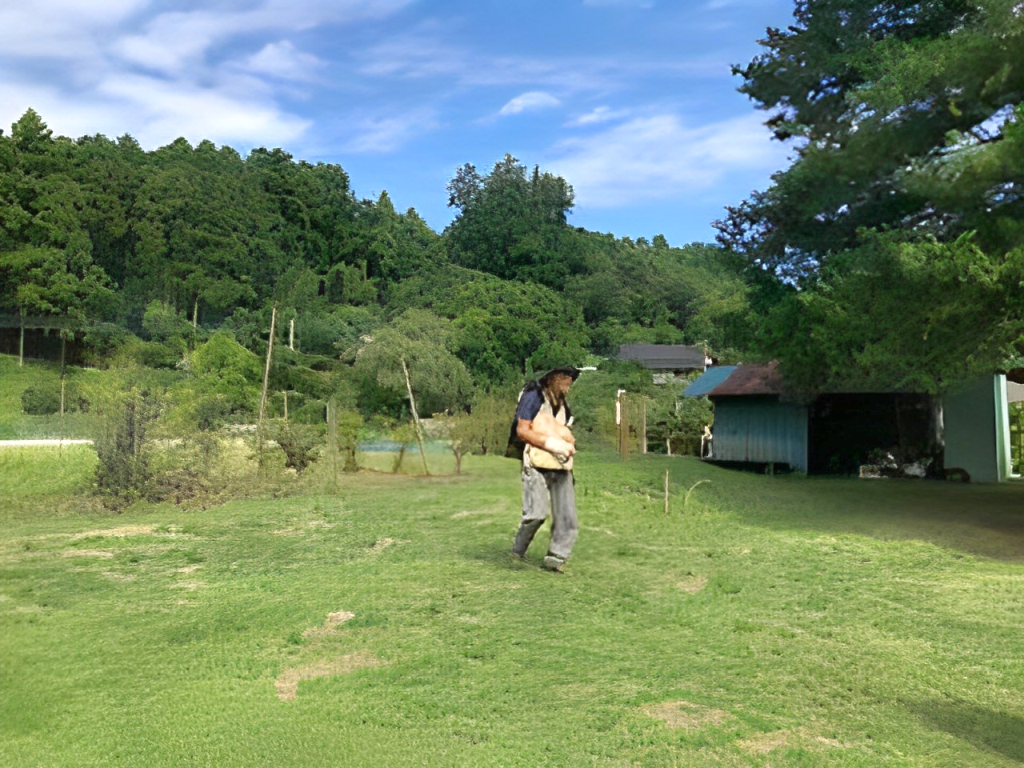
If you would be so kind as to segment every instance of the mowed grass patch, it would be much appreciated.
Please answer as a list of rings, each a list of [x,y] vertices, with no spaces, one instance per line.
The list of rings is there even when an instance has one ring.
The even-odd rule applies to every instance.
[[[62,438],[89,438],[93,430],[92,417],[89,413],[74,410],[70,402],[71,395],[75,393],[83,395],[103,382],[106,376],[105,372],[68,366],[66,377],[66,385],[69,399],[68,410],[62,418],[58,413],[47,415],[29,415],[24,413],[22,407],[22,394],[28,388],[39,388],[56,393],[60,392],[60,367],[57,363],[32,360],[27,360],[20,367],[16,356],[0,355],[0,440]]]
[[[363,473],[342,477],[336,493],[231,503],[190,513],[171,507],[136,508],[115,516],[89,511],[42,521],[35,510],[8,513],[0,554],[0,763],[13,765],[700,766],[1009,766],[1024,760],[1024,665],[1021,660],[1021,489],[912,482],[869,483],[755,475],[719,469],[690,459],[581,456],[576,480],[582,532],[566,575],[539,570],[548,532],[542,531],[524,563],[507,554],[519,513],[518,469],[507,459],[468,458],[463,475],[434,478]],[[664,471],[670,475],[670,513],[663,513]]]
[[[67,514],[73,514],[85,507],[96,506],[96,501],[88,498],[93,488],[97,463],[96,453],[90,445],[73,444],[38,447],[34,446],[0,447],[0,524],[6,525],[16,520],[32,519],[43,524]]]

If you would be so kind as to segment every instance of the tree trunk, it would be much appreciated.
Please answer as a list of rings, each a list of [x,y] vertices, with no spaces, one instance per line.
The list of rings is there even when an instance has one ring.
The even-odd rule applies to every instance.
[[[20,327],[19,350],[19,361],[18,363],[19,367],[23,367],[24,353],[25,325],[25,319],[22,311],[20,314]]]
[[[409,401],[416,435],[425,474],[429,477],[430,473],[427,464],[421,427],[415,404],[408,367],[403,357],[401,361],[406,382]]]
[[[399,451],[392,463],[392,474],[397,474],[400,470],[406,451],[406,445],[403,443],[400,447]]]

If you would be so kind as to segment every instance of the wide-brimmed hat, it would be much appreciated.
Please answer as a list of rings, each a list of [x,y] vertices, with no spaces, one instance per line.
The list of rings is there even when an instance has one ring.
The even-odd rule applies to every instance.
[[[548,380],[557,375],[565,375],[569,377],[574,381],[577,379],[580,374],[580,370],[571,366],[553,368],[541,378],[544,380]]]

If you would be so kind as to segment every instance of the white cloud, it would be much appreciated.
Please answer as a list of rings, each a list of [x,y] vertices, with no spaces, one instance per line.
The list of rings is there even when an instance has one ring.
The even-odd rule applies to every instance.
[[[499,112],[500,115],[505,116],[517,114],[527,111],[536,111],[560,106],[561,102],[551,94],[541,91],[531,91],[522,94],[512,99],[503,106]]]
[[[322,69],[327,63],[314,56],[300,51],[288,40],[275,43],[269,43],[257,53],[244,61],[243,68],[257,74],[264,74],[276,78],[302,81],[311,79],[316,71]]]
[[[623,118],[629,115],[628,110],[613,110],[607,106],[600,106],[585,114],[574,119],[567,124],[570,127],[575,127],[605,123]]]
[[[39,0],[30,4],[0,3],[0,62],[6,72],[0,84],[0,124],[14,122],[30,107],[36,109],[56,134],[75,137],[99,132],[111,136],[132,133],[145,148],[155,148],[181,136],[193,142],[203,139],[249,145],[290,143],[302,136],[312,122],[288,113],[278,102],[277,96],[297,96],[281,92],[282,81],[310,81],[323,62],[282,37],[312,27],[387,17],[415,0],[247,0],[202,4],[199,10],[159,13],[161,5],[145,0],[111,0],[90,4],[75,0]]]
[[[676,115],[661,115],[635,119],[594,135],[566,140],[555,147],[554,156],[546,165],[573,185],[579,204],[595,207],[614,207],[646,200],[700,195],[734,173],[769,172],[785,165],[785,147],[771,140],[760,113],[697,127],[686,126]]]
[[[37,0],[31,3],[17,3],[11,2],[0,4],[0,51],[4,57],[20,57],[29,59],[97,57],[101,55],[103,39],[116,32],[119,26],[129,20],[135,13],[148,5],[148,0],[111,0],[100,3],[83,3],[79,0]]]
[[[106,80],[96,92],[110,101],[138,112],[131,122],[137,127],[133,133],[144,147],[161,146],[182,135],[194,143],[205,138],[218,143],[251,145],[258,144],[283,145],[296,140],[310,127],[311,122],[286,114],[262,96],[260,82],[240,79],[227,84],[221,89],[199,88],[186,84],[139,76],[123,76]]]

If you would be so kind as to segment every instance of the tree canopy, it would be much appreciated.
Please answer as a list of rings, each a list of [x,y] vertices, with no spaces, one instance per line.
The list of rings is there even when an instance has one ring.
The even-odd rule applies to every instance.
[[[746,66],[733,69],[744,81],[740,89],[771,114],[768,123],[777,138],[794,146],[793,165],[775,174],[771,186],[732,208],[718,225],[720,243],[747,262],[749,282],[758,289],[752,303],[772,317],[763,327],[761,352],[782,359],[784,369],[806,386],[834,384],[837,377],[895,383],[918,371],[931,389],[944,386],[966,367],[993,370],[1019,337],[1019,307],[1013,299],[1024,257],[1024,125],[1024,11],[1018,3],[1001,0],[953,0],[865,2],[861,0],[797,0],[793,26],[767,31],[763,53]],[[922,270],[935,282],[926,290]],[[802,349],[791,340],[807,341]]]
[[[148,152],[130,136],[55,137],[40,115],[29,110],[0,141],[0,314],[45,314],[68,327],[108,321],[122,333],[107,332],[93,354],[97,362],[125,336],[125,350],[146,365],[178,370],[225,343],[222,331],[260,360],[266,353],[272,310],[277,310],[275,357],[270,379],[272,386],[322,403],[333,386],[359,389],[362,414],[399,414],[404,406],[392,360],[405,354],[425,409],[465,407],[473,401],[473,390],[518,389],[525,377],[547,367],[583,363],[591,354],[613,355],[624,342],[685,342],[739,350],[749,339],[748,287],[737,268],[738,259],[719,246],[698,243],[674,249],[662,237],[631,239],[589,232],[568,225],[574,192],[566,180],[506,155],[484,176],[468,164],[456,170],[447,190],[456,218],[442,234],[433,231],[413,209],[399,213],[385,190],[373,200],[356,198],[345,170],[336,165],[304,162],[282,149],[255,148],[245,158],[230,147],[180,139]],[[410,326],[416,318],[437,333],[416,335]],[[363,348],[359,358],[344,353]]]

